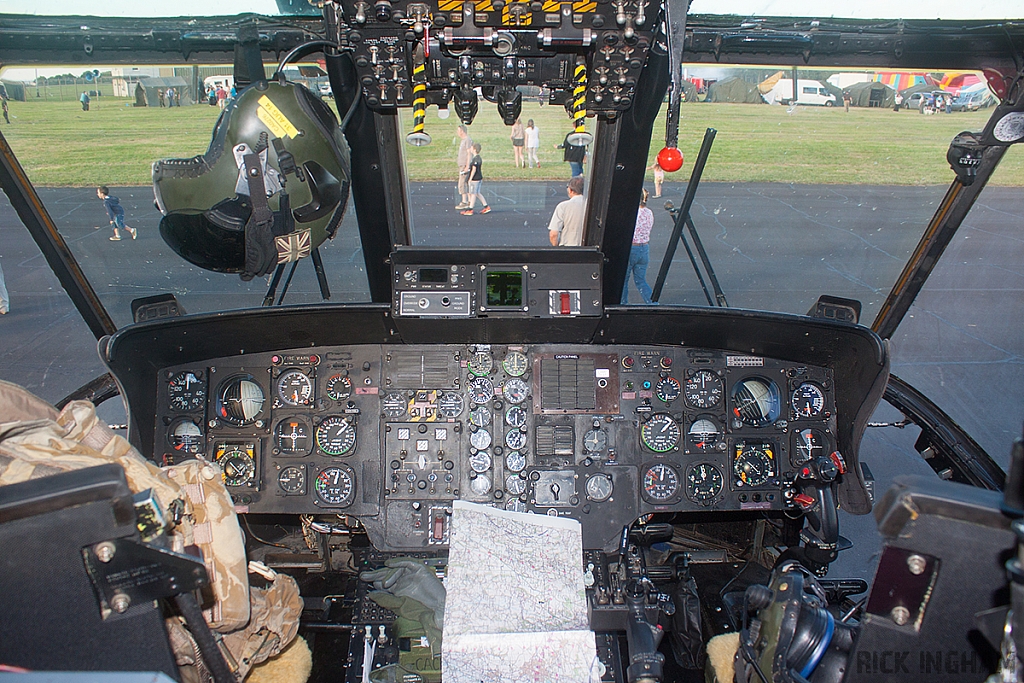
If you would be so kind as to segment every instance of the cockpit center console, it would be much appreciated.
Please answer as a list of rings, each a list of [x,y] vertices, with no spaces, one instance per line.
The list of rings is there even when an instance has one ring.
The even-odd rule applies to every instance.
[[[334,311],[335,323],[357,342],[286,346],[287,332],[270,349],[215,355],[161,366],[157,374],[152,457],[163,464],[201,455],[219,463],[238,510],[246,513],[337,514],[357,518],[378,551],[420,551],[447,548],[452,502],[460,500],[579,520],[586,549],[614,551],[623,527],[650,513],[780,513],[801,508],[800,484],[834,479],[847,466],[839,450],[836,377],[832,367],[698,345],[658,343],[602,343],[600,329],[592,341],[550,341],[560,322],[587,323],[593,331],[606,316],[600,301],[601,255],[585,251],[571,259],[546,249],[529,261],[508,258],[469,262],[465,255],[433,253],[419,262],[399,250],[392,264],[396,292],[391,307],[374,311],[394,326],[390,342],[359,340],[360,332],[345,324],[345,308]],[[405,336],[427,328],[448,341],[419,343]],[[634,309],[635,324],[650,325],[648,338],[658,338],[658,317],[647,319]],[[309,325],[297,316],[286,319],[291,326]]]

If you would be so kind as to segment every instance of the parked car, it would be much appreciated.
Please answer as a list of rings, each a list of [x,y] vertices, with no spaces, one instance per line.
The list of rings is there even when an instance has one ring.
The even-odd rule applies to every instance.
[[[988,90],[979,90],[971,92],[963,92],[954,99],[952,106],[952,111],[973,111],[991,106],[996,100]]]
[[[949,97],[953,94],[940,90],[932,91],[916,92],[904,98],[902,107],[906,109],[920,109],[923,100],[934,102],[935,98],[940,95]]]

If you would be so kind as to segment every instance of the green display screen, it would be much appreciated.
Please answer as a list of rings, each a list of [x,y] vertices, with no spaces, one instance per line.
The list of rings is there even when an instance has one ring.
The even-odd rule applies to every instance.
[[[523,300],[522,271],[489,271],[486,276],[486,307],[523,307]]]

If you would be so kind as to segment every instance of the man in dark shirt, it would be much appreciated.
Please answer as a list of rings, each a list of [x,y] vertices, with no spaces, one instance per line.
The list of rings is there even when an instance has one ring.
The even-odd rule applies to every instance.
[[[564,149],[563,160],[570,163],[571,177],[581,177],[583,174],[583,165],[586,155],[586,147],[571,144],[568,139],[576,131],[572,131],[566,135],[561,145],[557,145],[556,148]]]
[[[489,213],[491,209],[481,191],[481,187],[483,179],[482,172],[482,159],[480,155],[481,147],[480,143],[474,143],[470,148],[471,156],[465,171],[465,175],[467,178],[469,202],[467,208],[460,211],[461,215],[473,215],[473,210],[478,198],[482,205],[481,214]]]
[[[113,235],[109,238],[112,242],[121,240],[119,228],[127,230],[134,241],[137,235],[137,229],[125,225],[124,220],[124,209],[120,204],[118,198],[110,195],[108,186],[102,186],[97,189],[97,197],[104,201],[104,206],[110,219],[110,223],[113,227]]]

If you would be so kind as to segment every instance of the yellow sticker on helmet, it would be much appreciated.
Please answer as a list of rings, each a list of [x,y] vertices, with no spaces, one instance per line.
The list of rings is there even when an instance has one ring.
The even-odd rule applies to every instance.
[[[257,117],[277,137],[283,137],[287,136],[292,138],[296,137],[299,133],[298,129],[294,126],[283,112],[272,102],[268,96],[263,95],[258,101]]]

